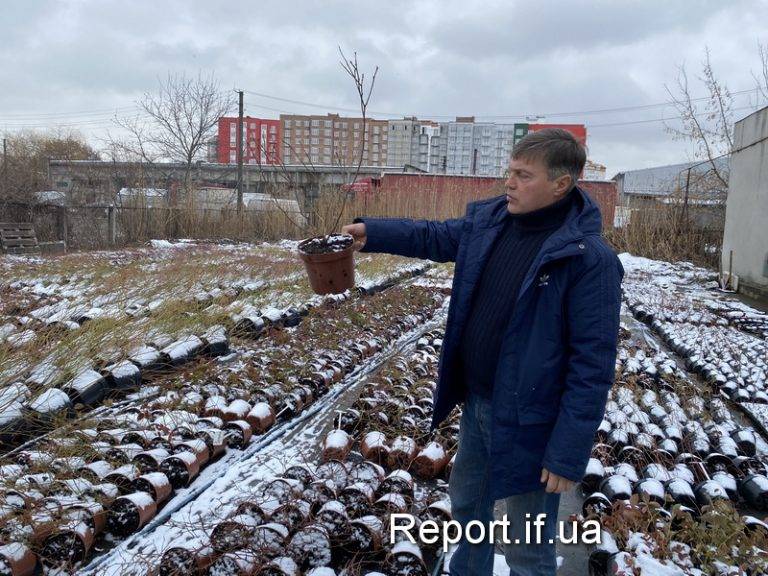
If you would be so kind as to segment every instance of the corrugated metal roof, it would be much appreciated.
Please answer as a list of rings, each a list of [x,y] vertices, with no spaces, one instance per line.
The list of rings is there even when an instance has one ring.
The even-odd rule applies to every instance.
[[[686,171],[692,166],[691,174],[699,180],[712,171],[712,166],[708,163],[690,162],[629,171],[617,173],[614,179],[619,183],[619,190],[621,194],[638,195],[663,196],[669,195],[685,187]],[[719,171],[728,172],[729,158],[725,157],[714,160]]]

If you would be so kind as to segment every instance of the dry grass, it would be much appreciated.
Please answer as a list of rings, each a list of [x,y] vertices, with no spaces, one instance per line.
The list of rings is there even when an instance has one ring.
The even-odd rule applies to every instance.
[[[623,227],[610,230],[606,233],[606,238],[618,252],[629,252],[635,255],[669,262],[686,261],[712,269],[718,269],[722,244],[723,228],[717,226],[706,228],[695,226],[690,219],[682,218],[679,206],[665,206],[651,209],[640,210],[633,212],[630,222]]]

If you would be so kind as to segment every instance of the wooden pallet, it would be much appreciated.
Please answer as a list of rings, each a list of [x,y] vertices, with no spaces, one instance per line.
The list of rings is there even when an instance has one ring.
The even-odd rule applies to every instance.
[[[33,224],[28,223],[0,222],[0,239],[4,253],[26,253],[39,251],[39,246]]]

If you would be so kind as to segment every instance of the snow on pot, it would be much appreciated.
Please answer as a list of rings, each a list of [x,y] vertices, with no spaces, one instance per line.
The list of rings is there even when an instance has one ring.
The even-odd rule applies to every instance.
[[[196,438],[191,440],[184,441],[174,444],[173,449],[173,453],[177,454],[183,452],[192,452],[197,458],[199,467],[202,467],[206,465],[209,459],[209,453],[208,446],[203,439]]]
[[[141,369],[134,363],[128,360],[123,360],[113,364],[109,365],[102,369],[100,373],[104,376],[106,383],[106,387],[108,391],[120,391],[140,388],[141,382]]]
[[[336,487],[334,483],[327,479],[313,481],[308,487],[304,489],[302,496],[303,499],[311,503],[312,513],[315,514],[327,502],[336,499]]]
[[[129,352],[128,360],[139,368],[143,372],[152,371],[158,369],[161,364],[161,357],[160,353],[155,347],[147,345],[143,345]]]
[[[157,514],[157,505],[148,492],[136,492],[118,498],[111,505],[107,519],[107,525],[109,532],[121,536],[127,536],[138,531]]]
[[[21,543],[8,543],[10,544],[0,545],[0,574],[11,576],[32,576],[35,572],[37,564],[37,559],[34,553],[25,545]]]
[[[351,436],[346,431],[339,429],[329,431],[323,443],[322,453],[321,457],[324,462],[331,460],[338,460],[343,461],[352,448],[353,440]]]
[[[93,483],[100,483],[108,474],[112,472],[113,468],[111,464],[105,460],[98,460],[85,465],[77,471],[78,472]]]
[[[317,466],[315,473],[317,478],[322,479],[327,479],[333,482],[337,490],[340,489],[346,485],[348,480],[349,471],[343,461],[335,460],[329,460]]]
[[[179,489],[188,486],[191,481],[199,474],[200,468],[199,461],[196,455],[192,452],[185,451],[172,455],[163,460],[158,470],[165,474],[174,489]]]
[[[627,500],[631,497],[632,491],[632,487],[630,481],[624,476],[618,474],[614,474],[604,479],[600,485],[600,492],[606,496],[611,502],[615,502],[617,500]]]
[[[286,469],[282,475],[284,478],[293,479],[299,481],[303,488],[308,487],[315,477],[315,473],[313,468],[306,464],[296,464],[298,465],[293,465]]]
[[[163,504],[172,494],[172,487],[166,475],[161,472],[150,472],[136,478],[133,483],[134,489],[139,492],[146,492],[150,494],[155,502],[159,505]]]
[[[701,507],[711,505],[718,500],[730,500],[726,490],[717,482],[713,480],[706,480],[696,485],[694,492],[698,506]]]
[[[665,490],[671,497],[674,503],[682,505],[691,508],[696,508],[696,498],[690,483],[684,479],[680,478],[674,478],[665,483]]]
[[[402,513],[407,512],[408,502],[402,494],[394,493],[386,493],[374,502],[374,509],[381,515],[386,515],[394,513]]]
[[[412,438],[405,436],[397,436],[392,442],[387,461],[388,466],[392,469],[407,469],[417,454],[417,446],[415,442]]]
[[[634,488],[633,493],[649,499],[662,505],[665,503],[665,489],[663,484],[658,480],[651,478],[645,478],[636,484]]]
[[[223,455],[226,451],[226,432],[218,428],[207,428],[196,432],[197,437],[203,440],[208,448],[209,460],[214,460]]]
[[[413,499],[413,492],[414,488],[412,476],[405,470],[399,469],[391,472],[381,483],[377,491],[379,495],[390,493],[395,493],[403,495],[409,499]]]
[[[262,524],[268,522],[270,517],[270,512],[273,509],[268,507],[270,511],[269,512],[262,504],[264,503],[259,503],[252,501],[244,501],[239,504],[231,516],[246,515],[250,516],[255,519],[257,524]]]
[[[223,427],[226,432],[227,444],[230,448],[242,449],[249,443],[252,436],[252,429],[246,420],[235,420],[226,423]]]
[[[257,552],[247,549],[242,549],[233,552],[229,552],[217,558],[211,565],[208,570],[208,574],[212,576],[252,576],[256,571],[260,563],[260,558]]]
[[[344,505],[337,500],[332,500],[327,502],[323,505],[315,516],[315,522],[325,527],[331,542],[334,547],[345,541],[349,535],[350,523],[349,515]]]
[[[303,571],[318,567],[329,566],[332,558],[332,554],[331,543],[328,531],[324,525],[315,523],[306,526],[300,529],[293,535],[288,544],[287,550],[289,554]]]
[[[160,350],[160,363],[166,367],[174,367],[185,363],[190,360],[205,348],[205,343],[198,337],[194,335],[189,335],[172,343]]]
[[[142,473],[139,467],[133,464],[126,464],[119,467],[114,470],[104,478],[105,482],[113,484],[117,486],[121,494],[130,494],[133,490],[133,481]]]
[[[228,405],[225,397],[218,395],[213,395],[206,399],[203,410],[203,414],[207,417],[217,417],[223,420],[225,419],[225,415]]]
[[[275,422],[275,413],[271,406],[266,402],[257,402],[250,410],[245,417],[245,419],[250,425],[254,432],[258,434],[264,434]]]
[[[338,495],[338,501],[344,505],[348,514],[352,518],[356,518],[362,516],[369,511],[373,500],[374,490],[368,483],[358,482],[349,485],[342,489]]]
[[[392,576],[428,576],[429,573],[427,569],[420,549],[418,545],[405,540],[401,540],[394,545],[387,556],[384,564],[386,569],[386,573]]]
[[[92,549],[95,539],[95,531],[84,521],[72,521],[61,526],[52,534],[45,539],[40,551],[40,557],[43,563],[49,566],[65,567],[71,567],[76,563],[84,560]]]
[[[204,344],[203,353],[208,356],[215,357],[225,355],[229,350],[229,340],[225,326],[217,325],[208,329],[201,337]]]
[[[427,444],[416,456],[412,463],[412,468],[416,476],[423,479],[431,479],[437,477],[443,470],[447,464],[450,457],[441,444],[433,440]]]
[[[325,236],[318,236],[305,239],[298,244],[298,252],[305,266],[309,279],[310,284],[314,292],[321,295],[331,293],[338,294],[354,287],[354,265],[353,236],[346,234],[332,234]]]
[[[383,523],[378,517],[371,515],[367,515],[351,521],[349,538],[343,545],[344,551],[351,556],[368,555],[375,554],[381,550],[382,546]]]
[[[768,511],[768,478],[761,474],[749,474],[739,482],[738,489],[739,493],[750,506],[761,511]]]
[[[257,550],[260,554],[270,558],[277,556],[281,553],[284,548],[284,543],[288,536],[289,532],[288,528],[281,524],[274,522],[270,522],[256,527],[253,532],[248,545],[249,548]]]
[[[60,414],[65,414],[72,410],[72,402],[67,394],[63,391],[57,388],[49,388],[43,392],[30,402],[28,409],[32,418],[47,424],[51,422],[53,418]]]
[[[227,405],[223,412],[223,417],[225,421],[244,420],[250,411],[252,406],[244,400],[240,399],[236,399]]]
[[[158,576],[168,576],[199,575],[204,574],[207,568],[211,565],[215,558],[213,550],[209,545],[198,549],[187,548],[179,546],[171,548],[165,551],[160,561],[158,572]]]
[[[385,476],[384,469],[379,465],[373,462],[365,460],[354,465],[350,471],[349,476],[349,482],[362,482],[371,486],[375,491],[378,487]]]
[[[605,476],[605,469],[599,459],[591,457],[588,462],[584,475],[581,481],[581,486],[584,493],[591,493],[597,491],[600,483]]]
[[[297,576],[300,574],[298,565],[296,563],[291,557],[285,556],[280,556],[271,560],[257,571],[257,576]]]
[[[590,576],[607,576],[609,573],[608,569],[611,558],[620,551],[612,534],[606,530],[601,529],[599,541],[590,552],[588,563],[588,568]]]
[[[145,473],[154,472],[158,470],[162,461],[170,455],[170,452],[164,448],[153,448],[155,449],[146,450],[139,453],[133,458],[133,462],[139,469],[141,473]]]
[[[311,510],[311,506],[309,502],[299,499],[281,505],[271,514],[270,521],[286,526],[291,531],[293,531],[305,522],[309,518]]]
[[[259,525],[258,519],[247,514],[237,514],[226,519],[215,525],[211,533],[210,538],[211,545],[216,553],[221,553],[247,547],[256,527]]]

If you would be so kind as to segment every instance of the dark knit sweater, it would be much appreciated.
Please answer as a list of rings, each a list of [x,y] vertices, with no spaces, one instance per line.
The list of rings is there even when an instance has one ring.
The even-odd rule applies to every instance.
[[[460,353],[460,368],[469,391],[486,398],[492,398],[493,384],[503,334],[512,313],[522,283],[528,270],[546,238],[562,225],[576,196],[571,192],[563,198],[550,206],[524,214],[506,214],[503,228],[493,246],[474,293],[469,315],[461,338]]]

